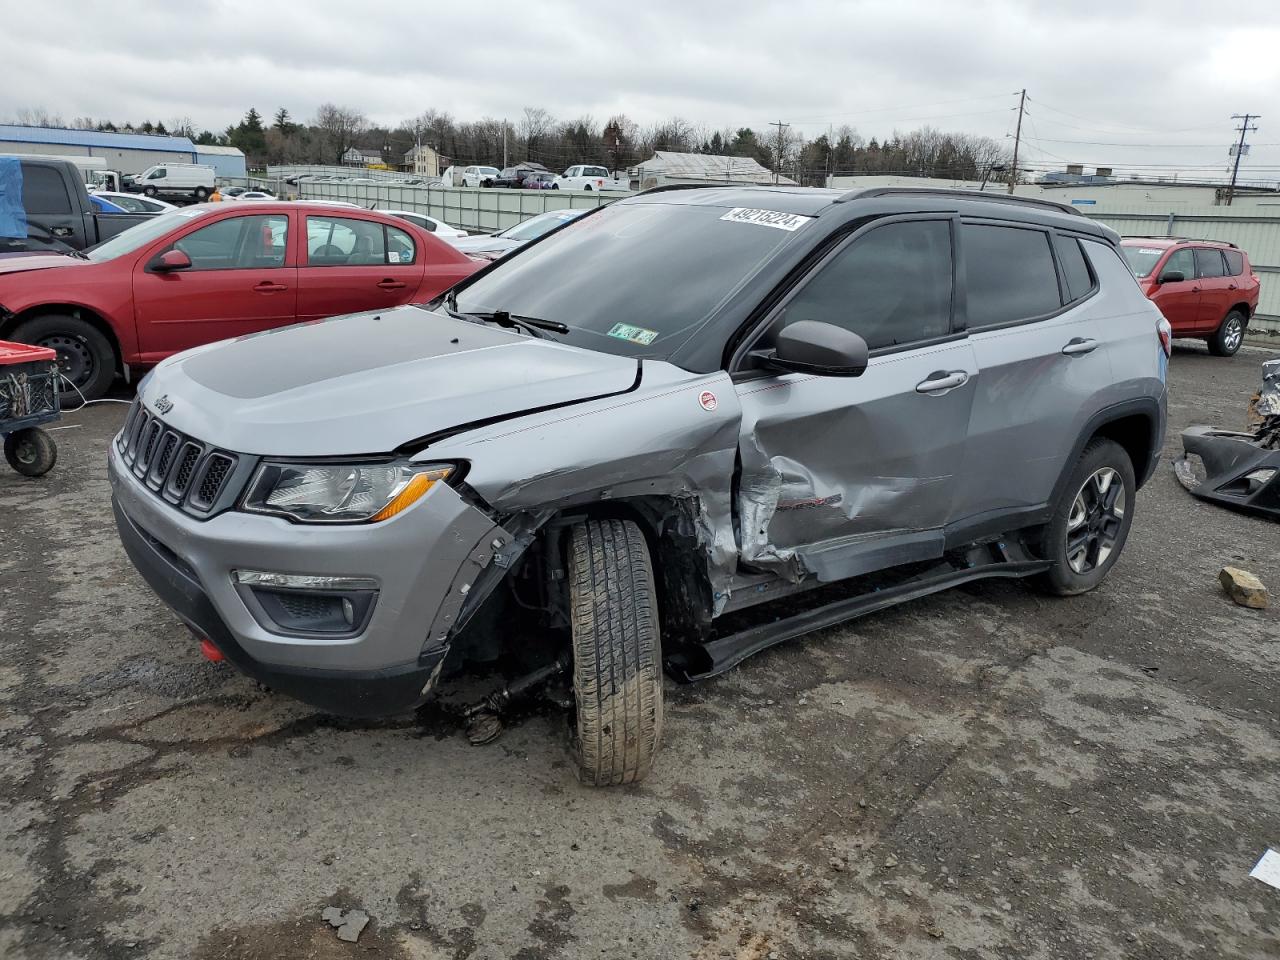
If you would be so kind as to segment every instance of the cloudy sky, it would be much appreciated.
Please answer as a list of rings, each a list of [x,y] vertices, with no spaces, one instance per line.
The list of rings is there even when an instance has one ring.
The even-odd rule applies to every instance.
[[[198,128],[223,129],[252,105],[267,116],[282,105],[304,120],[325,100],[358,108],[375,121],[393,124],[433,107],[461,119],[519,117],[524,106],[542,106],[560,119],[625,113],[642,125],[676,115],[714,129],[787,121],[808,137],[847,122],[868,138],[925,125],[1001,138],[1012,135],[1018,89],[1029,91],[1024,159],[1043,169],[1074,162],[1223,175],[1237,112],[1263,113],[1245,169],[1251,178],[1280,179],[1280,23],[1274,0],[1237,2],[1220,18],[1211,4],[1181,0],[1071,3],[929,0],[761,3],[739,0],[647,0],[641,4],[544,0],[518,5],[317,0],[288,3],[193,0],[161,2],[7,2],[0,39],[0,121],[41,106],[53,114],[126,120],[191,118]]]

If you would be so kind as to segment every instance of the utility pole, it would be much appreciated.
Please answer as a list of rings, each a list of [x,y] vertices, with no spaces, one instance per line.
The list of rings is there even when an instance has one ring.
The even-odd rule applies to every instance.
[[[508,165],[507,132],[507,121],[504,117],[503,124],[503,170],[507,169]]]
[[[1232,119],[1242,121],[1241,125],[1236,128],[1240,133],[1240,137],[1236,147],[1231,179],[1226,200],[1226,205],[1230,206],[1232,202],[1236,185],[1240,161],[1246,149],[1245,140],[1247,132],[1257,131],[1257,126],[1250,126],[1250,121],[1260,119],[1260,115],[1252,115],[1247,113],[1243,115],[1232,115]]]
[[[1008,189],[1008,194],[1013,195],[1018,176],[1018,158],[1020,143],[1020,134],[1025,106],[1026,94],[1025,87],[1020,92],[1020,97],[1014,149]]]
[[[778,128],[777,138],[776,136],[773,164],[773,183],[777,184],[782,159],[781,155],[785,144],[784,132],[791,124],[779,121],[768,124]]]

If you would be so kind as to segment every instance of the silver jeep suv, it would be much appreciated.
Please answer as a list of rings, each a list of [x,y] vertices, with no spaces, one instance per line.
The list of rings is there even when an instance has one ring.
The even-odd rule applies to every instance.
[[[367,717],[415,708],[444,676],[469,663],[520,664],[519,686],[563,672],[573,691],[571,743],[580,778],[595,785],[636,781],[650,769],[661,737],[663,669],[685,682],[719,673],[760,649],[802,633],[980,577],[1035,577],[1059,595],[1095,588],[1118,559],[1133,519],[1135,490],[1153,473],[1164,429],[1169,326],[1135,283],[1110,230],[1056,203],[914,188],[853,191],[729,187],[653,190],[591,212],[480,271],[435,302],[296,326],[206,346],[165,360],[140,384],[137,402],[108,454],[115,512],[125,548],[144,577],[206,646],[261,682],[330,711]],[[728,615],[821,586],[808,605],[792,597],[781,616]]]

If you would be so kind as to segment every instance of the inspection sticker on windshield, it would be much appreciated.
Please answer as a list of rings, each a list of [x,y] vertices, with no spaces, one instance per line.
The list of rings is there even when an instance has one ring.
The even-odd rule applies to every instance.
[[[658,337],[658,332],[636,326],[618,323],[609,330],[607,335],[613,337],[646,346],[652,344]]]
[[[803,226],[813,218],[784,212],[764,209],[744,208],[734,208],[720,218],[722,220],[758,225],[794,232]]]

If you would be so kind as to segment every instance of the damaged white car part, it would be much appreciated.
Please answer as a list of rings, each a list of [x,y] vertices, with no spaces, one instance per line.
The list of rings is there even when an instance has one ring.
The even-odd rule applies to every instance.
[[[1138,488],[1152,474],[1164,428],[1168,330],[1119,255],[1114,232],[1054,202],[924,189],[674,188],[656,189],[559,222],[430,303],[300,325],[200,348],[164,361],[139,385],[138,400],[108,453],[114,508],[124,548],[152,587],[211,649],[271,688],[336,713],[371,717],[413,709],[464,667],[501,672],[501,685],[470,713],[472,739],[496,736],[507,703],[545,684],[568,712],[574,770],[588,784],[633,783],[652,769],[663,733],[663,669],[682,681],[712,676],[779,641],[981,577],[1036,577],[1060,595],[1095,588],[1122,555]]]

